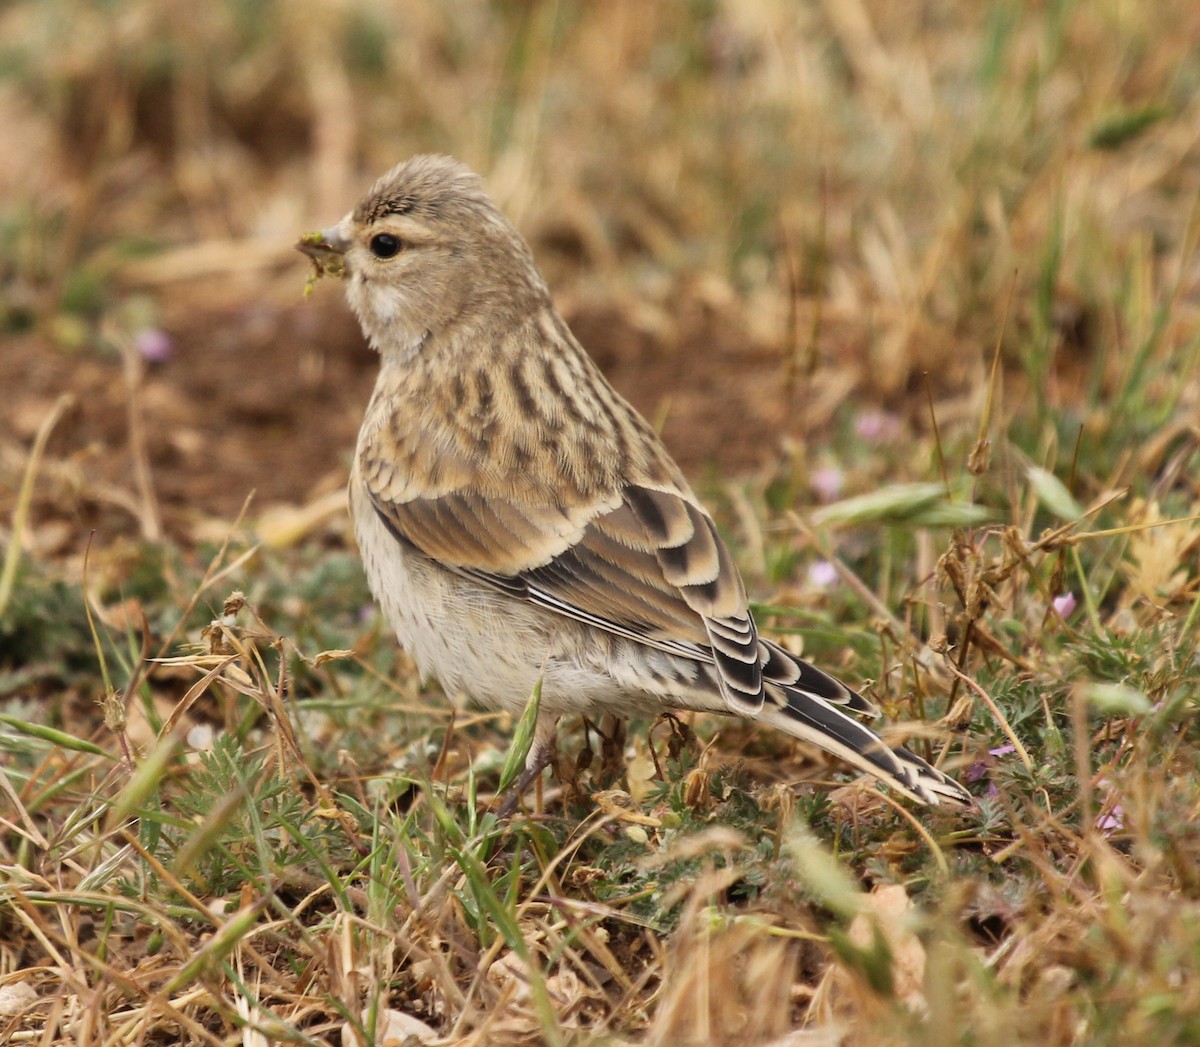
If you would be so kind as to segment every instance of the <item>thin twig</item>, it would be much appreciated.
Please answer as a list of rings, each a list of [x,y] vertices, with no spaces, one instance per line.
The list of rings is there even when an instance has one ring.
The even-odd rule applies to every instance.
[[[34,484],[39,464],[50,434],[66,409],[74,404],[74,395],[64,393],[56,401],[39,426],[24,474],[13,515],[12,531],[0,578],[0,620],[4,617],[13,589],[31,503]]]
[[[989,709],[1021,759],[1026,769],[1033,772],[1033,763],[1027,751],[995,702],[985,690],[956,666],[951,658],[947,655],[945,660],[952,673],[961,680],[982,699]]]

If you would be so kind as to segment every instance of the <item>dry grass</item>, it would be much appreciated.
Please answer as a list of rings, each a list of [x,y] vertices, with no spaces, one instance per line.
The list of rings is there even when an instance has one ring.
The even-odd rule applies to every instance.
[[[1200,782],[1195,715],[1199,683],[1200,159],[1195,3],[704,3],[204,4],[27,0],[0,11],[0,275],[3,372],[21,375],[0,418],[0,515],[10,522],[0,583],[0,1041],[18,1043],[859,1044],[1200,1042]],[[894,718],[934,724],[914,741],[973,785],[980,808],[968,815],[906,810],[780,739],[732,722],[570,727],[563,763],[534,812],[501,824],[489,810],[515,728],[424,690],[373,614],[348,537],[339,486],[371,360],[355,352],[325,286],[303,308],[295,236],[340,214],[368,180],[407,154],[432,148],[471,162],[528,235],[573,324],[615,379],[662,424],[734,540],[767,627],[864,686]],[[239,517],[251,485],[268,493]]]

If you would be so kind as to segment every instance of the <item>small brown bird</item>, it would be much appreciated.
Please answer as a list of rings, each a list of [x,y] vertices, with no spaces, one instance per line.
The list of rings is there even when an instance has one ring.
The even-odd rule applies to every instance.
[[[479,177],[452,158],[420,155],[387,172],[338,224],[297,244],[322,271],[346,277],[348,299],[382,365],[360,432],[349,486],[351,511],[370,586],[397,636],[424,674],[486,706],[520,712],[541,680],[539,718],[522,788],[552,757],[556,722],[562,714],[653,714],[677,708],[731,714],[758,720],[817,745],[920,803],[969,803],[971,797],[960,785],[907,749],[890,747],[851,714],[874,714],[872,704],[842,683],[758,635],[741,576],[713,521],[648,423],[612,388],[560,317],[526,243],[486,195]]]

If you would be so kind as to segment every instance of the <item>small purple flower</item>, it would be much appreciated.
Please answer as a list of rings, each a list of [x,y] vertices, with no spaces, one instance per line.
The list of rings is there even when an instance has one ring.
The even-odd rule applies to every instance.
[[[1094,824],[1097,830],[1106,836],[1124,828],[1124,810],[1120,802],[1112,802],[1114,791],[1112,784],[1107,778],[1100,778],[1096,784],[1105,792],[1105,806],[1111,802],[1106,811],[1097,817]]]
[[[873,443],[880,443],[898,436],[900,431],[900,421],[895,415],[888,412],[876,410],[868,410],[857,415],[855,419],[855,432],[861,439]]]
[[[170,336],[163,330],[156,328],[144,328],[134,336],[134,346],[141,357],[145,360],[152,363],[162,363],[169,359],[173,352],[173,342]]]
[[[1016,751],[1015,744],[1006,744],[989,749],[987,758],[976,761],[967,768],[965,776],[967,782],[972,783],[987,779],[990,767],[996,758],[1008,755]],[[985,795],[989,798],[995,798],[1000,794],[994,782],[990,781]]]
[[[1077,600],[1073,593],[1068,592],[1055,597],[1052,601],[1052,605],[1055,611],[1061,618],[1066,619],[1075,609],[1077,605]]]
[[[818,560],[809,567],[807,577],[810,584],[817,588],[824,589],[832,588],[837,583],[839,575],[836,566],[827,560]]]
[[[840,469],[831,466],[815,469],[810,478],[810,483],[813,490],[823,502],[831,502],[837,499],[842,490],[844,481],[844,473]]]

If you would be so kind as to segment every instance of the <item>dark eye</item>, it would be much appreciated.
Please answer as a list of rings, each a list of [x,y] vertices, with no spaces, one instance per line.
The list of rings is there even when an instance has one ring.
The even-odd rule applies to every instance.
[[[374,256],[380,259],[391,259],[400,251],[402,244],[399,238],[393,235],[385,233],[380,233],[372,237],[369,243],[369,249]]]

